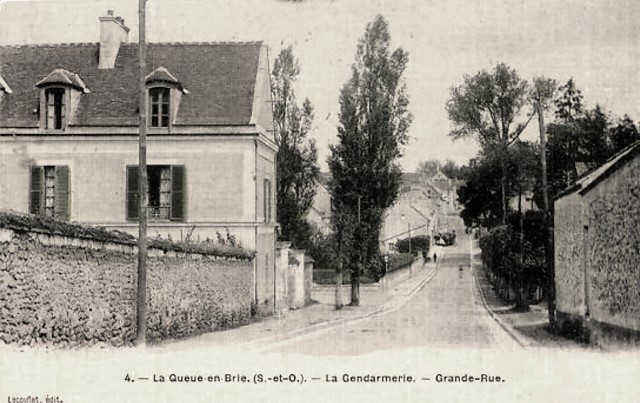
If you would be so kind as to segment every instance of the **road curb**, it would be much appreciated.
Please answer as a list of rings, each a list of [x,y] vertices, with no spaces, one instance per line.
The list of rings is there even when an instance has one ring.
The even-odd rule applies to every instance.
[[[494,321],[498,323],[523,349],[536,346],[538,344],[533,341],[523,336],[509,324],[502,320],[494,309],[490,307],[487,301],[485,296],[484,291],[481,286],[475,270],[471,269],[484,307]]]
[[[402,296],[397,296],[391,299],[391,301],[383,304],[378,308],[354,317],[331,320],[291,331],[286,333],[272,336],[240,344],[240,347],[253,348],[260,350],[269,350],[273,348],[273,344],[266,346],[258,346],[274,342],[278,343],[288,341],[293,338],[304,336],[308,334],[332,328],[348,323],[354,323],[374,317],[392,312],[403,306],[406,302],[429,282],[437,272],[437,265],[427,274],[424,279],[419,281],[408,293]],[[402,300],[398,304],[397,300]]]

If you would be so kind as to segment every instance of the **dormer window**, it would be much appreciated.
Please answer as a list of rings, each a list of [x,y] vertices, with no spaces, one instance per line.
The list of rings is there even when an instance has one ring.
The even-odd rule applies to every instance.
[[[150,111],[151,109],[150,118],[150,127],[169,127],[170,105],[170,89],[165,87],[156,87],[149,90]]]
[[[45,91],[46,103],[47,107],[46,116],[46,128],[49,129],[61,130],[65,125],[66,112],[65,101],[65,89],[61,88],[51,88],[46,90]]]
[[[80,102],[81,95],[90,92],[80,77],[76,74],[63,69],[55,69],[46,77],[35,85],[40,89],[40,127],[47,130],[65,130],[75,113]]]
[[[12,94],[13,92],[9,86],[4,79],[0,75],[0,95],[2,95],[2,93]]]
[[[188,92],[182,85],[177,78],[164,67],[158,67],[146,77],[146,81],[148,88],[148,113],[149,117],[148,122],[149,127],[154,128],[169,128],[175,120],[182,94],[187,94]]]

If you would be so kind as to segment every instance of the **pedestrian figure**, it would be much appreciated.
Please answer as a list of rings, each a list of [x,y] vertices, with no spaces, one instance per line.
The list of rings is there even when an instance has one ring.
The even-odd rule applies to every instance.
[[[435,252],[433,256],[434,258],[434,263],[438,262],[437,261],[437,255]]]

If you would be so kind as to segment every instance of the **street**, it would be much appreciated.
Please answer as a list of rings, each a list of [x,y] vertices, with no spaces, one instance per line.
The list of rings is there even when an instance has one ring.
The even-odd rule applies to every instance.
[[[417,347],[436,348],[463,348],[482,349],[487,348],[505,350],[520,349],[519,345],[490,317],[484,306],[470,267],[470,239],[462,234],[456,244],[443,249],[444,255],[439,257],[438,268],[434,277],[408,301],[397,310],[310,334],[278,343],[267,350],[273,352],[296,352],[315,355],[358,355],[381,350]]]

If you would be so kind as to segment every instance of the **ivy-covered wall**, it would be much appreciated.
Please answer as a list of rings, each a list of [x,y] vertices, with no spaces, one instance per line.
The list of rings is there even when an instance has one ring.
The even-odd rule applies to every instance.
[[[9,229],[0,227],[0,342],[21,345],[45,345],[66,347],[99,344],[118,346],[131,344],[135,338],[135,302],[137,259],[133,245],[95,241],[50,234]],[[253,295],[253,262],[250,258],[221,256],[150,249],[148,264],[148,337],[150,341],[178,338],[240,325],[249,322]]]

